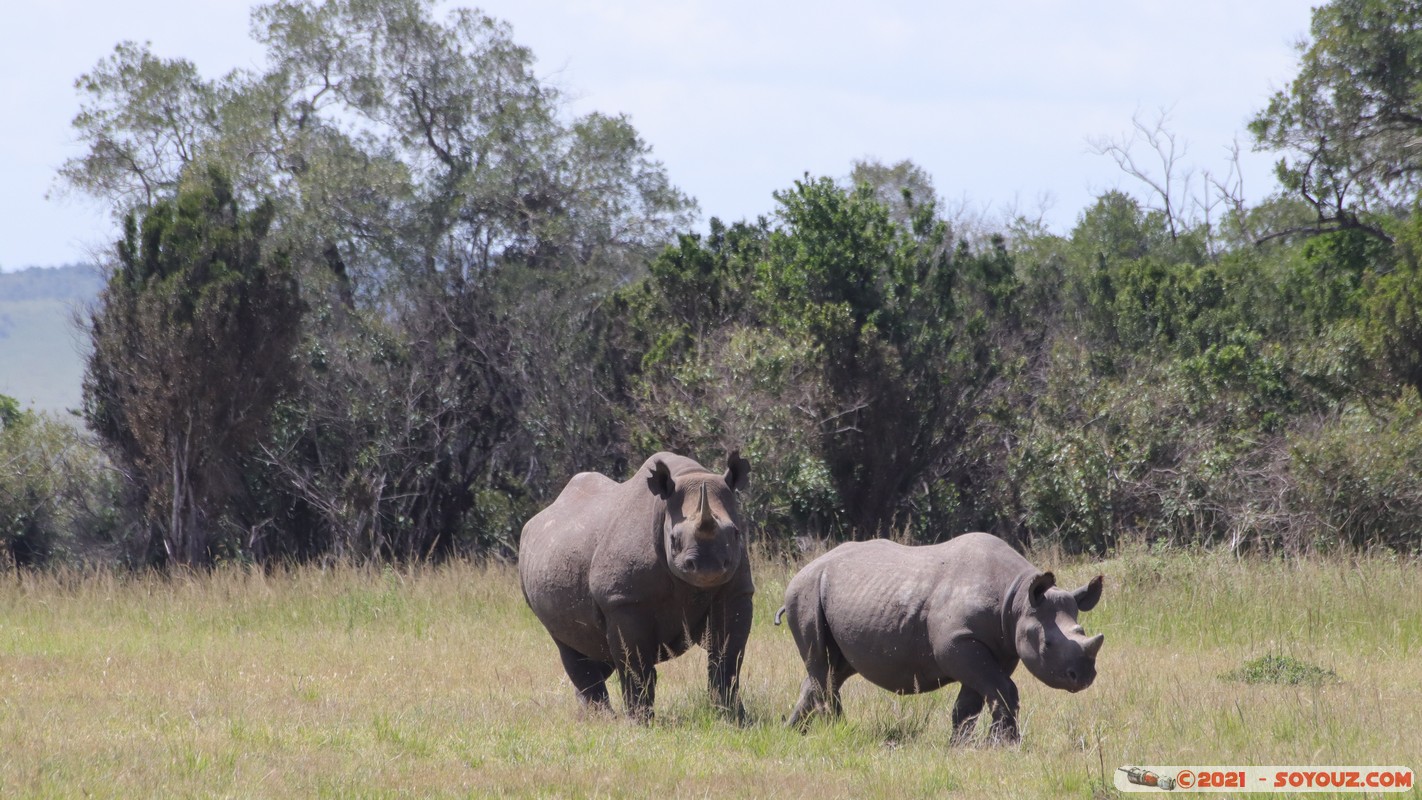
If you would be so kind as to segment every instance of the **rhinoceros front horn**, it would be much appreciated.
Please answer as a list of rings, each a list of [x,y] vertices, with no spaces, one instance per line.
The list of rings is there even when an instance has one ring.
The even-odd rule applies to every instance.
[[[694,522],[697,538],[714,538],[716,530],[714,515],[709,508],[708,491],[706,483],[701,483],[699,499]]]
[[[1104,634],[1099,634],[1087,640],[1083,647],[1084,651],[1088,657],[1095,658],[1100,650],[1104,642]]]

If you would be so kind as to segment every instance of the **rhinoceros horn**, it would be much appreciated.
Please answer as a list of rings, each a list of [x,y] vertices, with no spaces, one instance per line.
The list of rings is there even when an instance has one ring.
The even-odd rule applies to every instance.
[[[1083,647],[1086,654],[1090,657],[1095,658],[1101,648],[1104,641],[1104,634],[1099,634],[1087,640]]]
[[[700,539],[709,539],[714,538],[716,531],[715,518],[709,507],[707,484],[701,483],[700,493],[696,515],[696,537]]]

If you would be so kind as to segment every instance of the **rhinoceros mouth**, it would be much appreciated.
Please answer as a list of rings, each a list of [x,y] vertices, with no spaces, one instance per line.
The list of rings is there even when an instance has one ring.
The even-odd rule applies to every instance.
[[[728,570],[705,570],[683,569],[678,571],[682,580],[698,588],[711,588],[722,585],[730,579],[731,575]]]
[[[1077,673],[1073,670],[1068,672],[1067,679],[1067,685],[1063,688],[1072,693],[1077,693],[1088,688],[1094,683],[1095,674],[1088,675],[1084,678],[1079,677]]]

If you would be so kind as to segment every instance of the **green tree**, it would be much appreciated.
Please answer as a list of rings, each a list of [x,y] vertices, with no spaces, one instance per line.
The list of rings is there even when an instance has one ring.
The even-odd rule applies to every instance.
[[[262,453],[270,469],[260,490],[303,519],[273,524],[303,531],[297,555],[331,547],[356,557],[418,558],[511,537],[472,529],[519,513],[505,498],[536,496],[570,472],[616,460],[614,410],[586,399],[609,391],[595,339],[599,298],[641,274],[646,258],[693,218],[695,205],[673,186],[625,116],[568,114],[561,91],[536,76],[532,53],[513,41],[508,26],[467,8],[439,15],[436,0],[278,0],[254,11],[253,34],[266,47],[266,66],[206,81],[185,59],[160,59],[141,46],[125,43],[79,82],[86,104],[74,124],[87,150],[62,170],[72,186],[107,201],[120,216],[172,196],[175,177],[196,165],[216,165],[232,177],[234,196],[251,208],[270,200],[269,247],[291,254],[310,313],[303,335],[301,385],[281,410],[280,434]]]
[[[632,346],[644,354],[633,382],[639,402],[633,427],[650,440],[685,442],[702,450],[734,445],[760,458],[783,491],[761,497],[770,508],[767,524],[818,534],[882,535],[912,524],[914,535],[944,535],[967,522],[973,483],[967,441],[1000,372],[1003,340],[1014,320],[1017,285],[1012,259],[1000,239],[982,253],[953,243],[931,197],[919,204],[911,191],[890,207],[868,181],[849,190],[828,179],[807,179],[776,195],[780,207],[774,223],[713,225],[709,238],[685,237],[653,263],[650,279],[625,300],[644,336]]]
[[[91,352],[84,381],[85,417],[138,490],[155,560],[198,566],[237,552],[256,523],[245,472],[266,432],[273,406],[294,384],[292,352],[300,326],[301,302],[286,255],[264,249],[273,215],[269,205],[250,212],[241,209],[226,179],[214,170],[190,175],[174,200],[158,202],[139,219],[129,216],[110,277],[90,325]]]
[[[1257,114],[1250,126],[1258,147],[1283,152],[1277,171],[1283,188],[1310,203],[1317,217],[1307,230],[1318,232],[1351,228],[1390,241],[1387,219],[1406,212],[1417,194],[1421,161],[1414,143],[1422,129],[1422,5],[1412,0],[1333,0],[1314,9],[1309,39],[1301,44],[1300,71],[1288,88],[1275,94],[1266,108]]]
[[[372,290],[411,275],[424,282],[430,272],[457,271],[465,279],[506,264],[566,266],[570,259],[626,278],[638,247],[659,246],[695,207],[667,181],[664,171],[624,117],[595,114],[564,121],[560,92],[534,76],[532,53],[512,41],[508,26],[472,10],[457,9],[439,21],[434,0],[279,0],[254,11],[254,35],[267,49],[268,67],[207,81],[184,59],[162,60],[142,46],[125,42],[77,83],[86,101],[74,124],[87,150],[60,171],[73,187],[107,201],[120,216],[171,193],[186,166],[201,160],[216,162],[231,176],[239,198],[273,200],[287,246],[303,245],[312,261],[332,248],[350,277]]]
[[[1397,241],[1400,257],[1395,268],[1380,276],[1367,302],[1367,325],[1370,336],[1380,351],[1384,368],[1397,382],[1413,387],[1422,397],[1422,209],[1415,210],[1402,229]]]
[[[686,234],[651,261],[648,278],[619,292],[603,309],[612,341],[610,364],[618,374],[619,392],[632,398],[623,426],[632,453],[666,449],[718,458],[735,448],[753,463],[754,478],[742,506],[757,535],[769,541],[782,541],[792,536],[846,531],[843,509],[825,464],[818,426],[823,408],[827,407],[818,350],[803,334],[792,334],[772,325],[756,296],[771,237],[770,223],[763,217],[754,223],[738,222],[728,226],[712,218],[707,235]]]
[[[1151,217],[1134,198],[1122,192],[1112,191],[1099,196],[1093,206],[1082,213],[1070,236],[1068,265],[1064,284],[1068,291],[1069,312],[1080,318],[1087,332],[1103,347],[1139,347],[1141,342],[1131,340],[1130,333],[1118,329],[1116,307],[1120,290],[1118,274],[1124,265],[1133,264],[1164,248],[1167,234],[1158,217]],[[1104,364],[1110,359],[1104,352],[1098,361]]]
[[[88,152],[65,163],[59,173],[72,187],[103,199],[119,217],[136,209],[149,206],[175,193],[185,168],[199,158],[205,146],[221,133],[223,99],[230,94],[236,73],[225,81],[205,81],[191,62],[183,59],[163,60],[134,42],[121,42],[111,54],[75,82],[81,96],[81,110],[72,123],[88,146]]]

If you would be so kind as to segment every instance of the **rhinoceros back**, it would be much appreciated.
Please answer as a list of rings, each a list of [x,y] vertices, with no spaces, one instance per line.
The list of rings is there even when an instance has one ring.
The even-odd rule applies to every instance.
[[[1000,600],[1011,578],[1028,562],[994,537],[971,534],[941,544],[911,547],[884,540],[844,544],[827,554],[804,571],[816,581],[815,602],[837,647],[855,670],[873,683],[897,692],[910,693],[934,689],[952,678],[941,671],[934,653],[940,643],[956,635],[985,636],[995,649],[1001,647]],[[809,585],[791,585],[803,593]]]
[[[826,559],[823,580],[824,604],[823,613],[837,645],[854,668],[868,680],[895,691],[908,692],[937,688],[925,611],[938,579],[938,571],[908,548],[887,540],[843,544]]]

